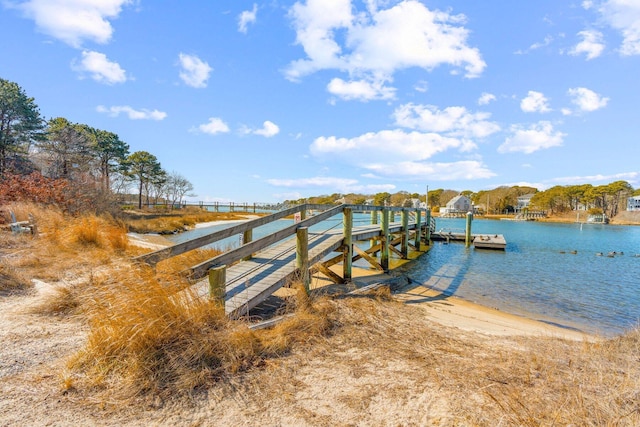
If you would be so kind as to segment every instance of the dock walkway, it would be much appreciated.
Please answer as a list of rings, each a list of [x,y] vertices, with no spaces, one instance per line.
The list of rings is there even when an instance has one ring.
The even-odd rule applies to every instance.
[[[226,313],[232,317],[243,316],[274,293],[277,289],[302,277],[301,265],[321,272],[337,283],[348,281],[351,275],[351,263],[358,259],[364,259],[376,268],[385,271],[388,267],[390,252],[402,257],[407,257],[408,247],[420,250],[421,242],[429,241],[428,234],[435,226],[428,212],[423,217],[421,209],[377,207],[354,205],[341,205],[337,207],[329,207],[321,205],[301,205],[275,214],[253,220],[177,245],[138,257],[138,261],[153,265],[168,257],[177,255],[238,233],[244,233],[243,245],[186,270],[194,279],[195,293],[202,297],[217,295],[224,303]],[[250,240],[252,228],[301,212],[302,221],[254,241]],[[312,232],[308,228],[340,213],[343,217],[343,227],[339,230],[334,228],[323,232]],[[353,211],[372,213],[372,224],[352,227]],[[213,283],[211,277],[201,278],[213,269],[223,269],[222,283]],[[343,277],[328,268],[339,263],[343,263]],[[361,249],[354,242],[368,240],[372,242],[368,250]],[[320,207],[326,209],[306,220],[306,212],[312,209],[316,210]],[[309,232],[303,242],[297,233],[302,228]],[[401,222],[390,222],[388,218],[395,218],[395,211],[401,214]],[[337,256],[326,258],[333,252],[340,252]],[[382,221],[377,225],[379,215]]]

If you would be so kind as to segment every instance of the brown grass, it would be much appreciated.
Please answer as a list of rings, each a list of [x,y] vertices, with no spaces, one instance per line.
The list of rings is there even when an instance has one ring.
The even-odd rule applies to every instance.
[[[318,336],[328,329],[327,308],[321,302],[313,306],[306,306],[299,316],[270,331],[251,331],[244,322],[230,320],[224,313],[223,308],[207,298],[198,298],[180,283],[160,283],[150,269],[132,268],[119,275],[113,275],[94,287],[83,302],[90,325],[90,333],[86,347],[71,360],[69,367],[86,375],[94,385],[108,386],[111,393],[116,383],[118,390],[128,396],[144,394],[149,392],[169,395],[190,393],[196,388],[213,385],[219,380],[261,365],[265,359],[288,352],[293,343]]]
[[[68,369],[58,375],[64,391],[82,397],[120,403],[157,395],[176,402],[178,408],[189,403],[202,390],[227,403],[246,402],[248,414],[278,413],[306,425],[406,425],[417,424],[495,426],[609,425],[640,426],[640,328],[613,339],[590,342],[577,342],[535,337],[492,337],[432,324],[420,307],[402,305],[384,288],[371,295],[305,298],[304,293],[293,299],[289,310],[293,315],[269,330],[250,330],[245,322],[229,320],[218,306],[207,299],[196,298],[176,272],[213,253],[195,251],[158,266],[157,272],[128,263],[126,246],[115,242],[125,229],[111,218],[66,218],[54,210],[21,207],[37,216],[42,234],[37,240],[1,233],[0,286],[22,287],[32,276],[60,281],[60,289],[39,312],[50,314],[73,314],[85,319],[90,333],[85,347],[69,361]]]
[[[127,226],[129,231],[140,233],[168,233],[179,232],[192,227],[198,223],[222,220],[244,219],[249,215],[260,215],[238,212],[211,212],[196,208],[192,207],[174,211],[160,212],[155,210],[145,211],[127,211],[123,213],[123,221]]]

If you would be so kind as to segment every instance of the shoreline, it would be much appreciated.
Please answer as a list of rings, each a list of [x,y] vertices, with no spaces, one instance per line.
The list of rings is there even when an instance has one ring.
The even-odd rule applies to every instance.
[[[492,336],[540,336],[560,338],[575,341],[591,341],[599,339],[597,335],[579,330],[569,325],[555,324],[551,321],[538,320],[531,317],[536,314],[529,312],[530,316],[512,313],[454,296],[446,295],[425,285],[415,282],[405,276],[399,275],[406,278],[410,286],[405,286],[393,295],[395,299],[405,304],[414,305],[424,311],[426,317],[442,325],[457,328],[461,330]],[[394,278],[393,271],[408,260],[400,263],[394,263],[393,269],[387,274],[354,266],[353,273],[353,281],[361,285],[390,280]],[[162,235],[129,233],[130,244],[156,250],[174,244]],[[195,228],[204,228],[213,226],[221,223],[242,222],[247,220],[234,220],[228,221],[222,220],[198,224]],[[332,282],[316,278],[317,283],[313,288],[320,288]]]

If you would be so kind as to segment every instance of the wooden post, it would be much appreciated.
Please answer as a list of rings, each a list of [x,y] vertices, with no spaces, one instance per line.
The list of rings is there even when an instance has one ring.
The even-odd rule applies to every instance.
[[[425,240],[426,244],[430,246],[431,238],[431,210],[427,208],[426,213],[426,217],[425,219],[426,223],[426,227]]]
[[[378,224],[378,212],[374,210],[370,212],[371,220],[371,224],[373,225]],[[377,239],[373,238],[371,239],[370,240],[370,247],[374,247],[377,243]]]
[[[409,219],[408,210],[404,209],[401,213],[402,231],[401,251],[403,259],[409,258],[408,257],[409,230],[408,227]]]
[[[353,216],[352,208],[345,208],[343,210],[343,241],[344,245],[343,260],[343,279],[346,281],[350,281],[352,277],[353,244],[352,242]]]
[[[217,304],[224,306],[224,300],[226,293],[225,285],[226,283],[226,265],[210,268],[209,271],[209,297],[214,300]]]
[[[382,221],[381,225],[382,235],[382,245],[380,259],[380,263],[384,271],[387,272],[389,268],[389,245],[390,241],[389,228],[389,211],[386,209],[382,209]]]
[[[471,212],[467,212],[466,217],[465,241],[466,248],[470,247],[471,243],[471,225],[473,217],[473,215]]]
[[[244,245],[252,241],[253,231],[253,229],[249,229],[249,230],[244,231],[243,236],[243,245]],[[242,259],[245,261],[247,261],[251,259],[252,255],[251,254]]]
[[[301,210],[300,214],[300,218],[302,222],[303,221],[306,219],[307,215],[307,211],[306,206]]]
[[[310,292],[309,259],[308,258],[308,227],[301,227],[296,230],[296,266],[300,274],[300,278],[308,296]]]
[[[422,230],[421,217],[422,217],[420,209],[416,209],[416,232],[415,236],[414,245],[416,248],[416,250],[420,251],[421,249],[421,242]]]

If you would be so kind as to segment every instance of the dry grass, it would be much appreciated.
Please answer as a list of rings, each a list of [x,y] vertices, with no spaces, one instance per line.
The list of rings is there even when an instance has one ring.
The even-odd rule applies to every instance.
[[[0,260],[0,292],[10,292],[23,290],[29,288],[31,285],[27,277],[6,261],[4,260]]]
[[[292,344],[301,340],[308,341],[328,330],[327,306],[321,303],[305,305],[298,316],[270,331],[251,331],[244,322],[230,320],[225,314],[223,308],[207,298],[198,298],[179,281],[175,283],[160,283],[151,269],[133,268],[116,275],[112,274],[101,283],[96,284],[83,302],[90,325],[90,333],[86,347],[70,361],[70,369],[84,374],[93,386],[106,386],[111,394],[117,388],[122,397],[151,393],[165,396],[190,393],[196,388],[213,385],[219,380],[263,364],[266,359],[289,352]]]
[[[384,288],[371,295],[305,298],[303,293],[293,299],[290,312],[295,314],[271,329],[251,331],[245,322],[228,320],[221,308],[207,299],[199,299],[189,292],[186,281],[174,273],[213,254],[197,251],[158,266],[157,272],[130,264],[122,255],[128,255],[126,246],[118,242],[125,228],[110,218],[66,218],[53,210],[40,210],[32,206],[22,208],[36,215],[42,235],[36,240],[2,233],[1,286],[25,286],[26,277],[55,278],[62,286],[40,313],[79,315],[90,328],[87,343],[58,377],[64,391],[78,397],[120,403],[158,395],[176,402],[178,409],[207,394],[227,405],[242,401],[245,424],[279,424],[285,417],[290,424],[313,425],[471,425],[475,426],[640,425],[640,328],[617,338],[592,342],[573,342],[550,338],[492,337],[432,324],[418,306],[402,305]],[[260,418],[277,411],[279,418]]]
[[[128,211],[124,213],[123,220],[130,231],[140,233],[171,233],[184,230],[192,227],[198,223],[222,220],[244,219],[250,214],[239,212],[211,212],[193,207],[174,211],[160,212],[154,210],[150,211]]]
[[[280,407],[284,412],[283,417],[296,415],[301,425],[365,425],[376,419],[383,425],[450,425],[493,426],[611,425],[630,426],[640,425],[640,331],[633,331],[619,338],[595,343],[572,342],[547,338],[505,338],[489,337],[432,324],[412,307],[365,297],[337,300],[333,302],[331,335],[310,344],[300,343],[290,357],[269,365],[269,369],[245,376],[237,381],[243,384],[239,394],[255,404],[254,414]]]

